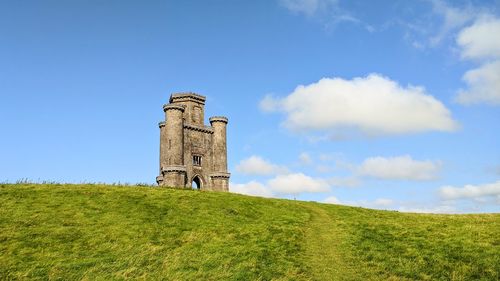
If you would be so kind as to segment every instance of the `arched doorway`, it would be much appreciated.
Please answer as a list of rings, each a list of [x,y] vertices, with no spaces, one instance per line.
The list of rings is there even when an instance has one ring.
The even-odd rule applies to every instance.
[[[199,176],[195,176],[192,181],[191,187],[194,189],[200,190],[202,187],[202,182]]]

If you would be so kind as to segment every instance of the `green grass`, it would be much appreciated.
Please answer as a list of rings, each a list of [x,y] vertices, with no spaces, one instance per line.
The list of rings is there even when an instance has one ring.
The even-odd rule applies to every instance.
[[[236,194],[128,186],[35,184],[1,184],[0,189],[0,279],[51,279],[72,280],[76,279],[97,280],[124,279],[201,280],[500,280],[500,214],[462,215],[436,215],[410,214],[307,202],[250,197]]]

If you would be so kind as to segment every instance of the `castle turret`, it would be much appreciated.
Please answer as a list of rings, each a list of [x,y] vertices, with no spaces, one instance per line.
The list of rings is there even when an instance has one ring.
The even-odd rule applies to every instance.
[[[160,148],[159,167],[159,171],[160,175],[156,178],[158,185],[162,185],[163,181],[162,168],[166,166],[167,164],[167,155],[166,153],[168,148],[166,142],[167,137],[166,136],[166,130],[165,128],[166,122],[164,121],[158,123],[160,130]]]
[[[183,118],[184,106],[173,104],[167,104],[162,107],[165,113],[165,118],[164,135],[162,148],[164,157],[161,169],[163,176],[163,181],[175,186],[185,186],[185,177],[186,169],[184,165],[184,133],[183,128],[184,122]]]
[[[230,175],[227,170],[227,155],[226,132],[226,127],[229,120],[225,117],[220,116],[216,116],[209,119],[210,123],[214,130],[213,137],[213,161],[214,165],[213,169],[214,173],[211,175],[212,181],[212,185],[216,188],[222,190],[229,191],[229,177]]]

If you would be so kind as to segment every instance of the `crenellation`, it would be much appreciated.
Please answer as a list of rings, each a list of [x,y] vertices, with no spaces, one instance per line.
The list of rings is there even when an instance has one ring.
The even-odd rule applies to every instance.
[[[179,110],[183,112],[184,112],[185,108],[186,107],[182,105],[172,104],[165,104],[163,107],[164,112],[168,111],[169,110]]]
[[[212,134],[214,133],[213,127],[209,126],[203,126],[203,127],[192,124],[186,123],[184,123],[184,128],[187,129],[195,131],[197,131],[205,133]]]
[[[191,101],[203,104],[204,106],[206,99],[206,97],[199,95],[195,93],[189,92],[185,92],[181,93],[175,93],[170,96],[169,103],[175,103],[181,101]]]
[[[215,122],[222,122],[226,124],[228,123],[228,118],[223,116],[214,116],[210,118],[209,119],[209,120],[211,124]]]

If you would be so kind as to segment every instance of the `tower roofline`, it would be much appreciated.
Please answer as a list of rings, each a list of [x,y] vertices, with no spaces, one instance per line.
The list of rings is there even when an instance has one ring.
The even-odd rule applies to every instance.
[[[223,116],[214,116],[209,118],[209,121],[211,124],[215,122],[222,122],[227,124],[228,122],[228,118]]]
[[[172,93],[169,100],[170,103],[174,103],[178,101],[184,101],[189,100],[204,104],[206,100],[206,97],[192,92],[181,92],[177,93]]]
[[[165,111],[170,110],[181,110],[179,111],[184,112],[185,108],[185,107],[181,105],[171,104],[166,104],[163,106],[163,110]]]

